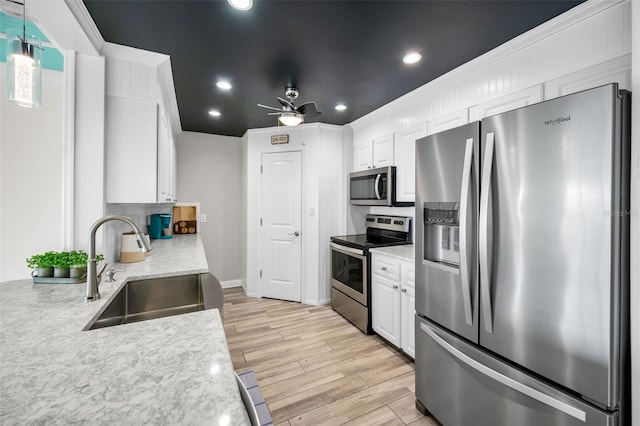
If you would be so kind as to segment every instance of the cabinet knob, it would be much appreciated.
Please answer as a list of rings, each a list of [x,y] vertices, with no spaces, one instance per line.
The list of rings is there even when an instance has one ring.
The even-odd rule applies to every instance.
[[[398,285],[393,285],[393,289],[398,289]]]
[[[401,291],[404,293],[408,292],[407,291],[407,290],[403,288]]]
[[[387,267],[383,267],[385,266],[381,267],[382,272],[383,271],[387,271]]]

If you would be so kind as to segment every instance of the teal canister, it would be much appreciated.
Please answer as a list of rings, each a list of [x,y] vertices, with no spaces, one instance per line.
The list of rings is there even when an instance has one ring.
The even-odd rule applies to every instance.
[[[162,220],[160,214],[152,214],[149,218],[148,232],[150,239],[160,239],[162,236]]]

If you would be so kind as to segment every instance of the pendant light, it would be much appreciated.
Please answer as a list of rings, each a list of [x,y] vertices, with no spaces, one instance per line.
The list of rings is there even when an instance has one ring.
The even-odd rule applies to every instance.
[[[21,3],[13,0],[8,0],[14,3],[23,5],[23,25],[22,30],[7,30],[7,95],[9,101],[23,107],[32,108],[39,108],[41,105],[41,65],[42,49],[40,40],[32,36],[27,37],[26,30],[26,25],[25,0]]]

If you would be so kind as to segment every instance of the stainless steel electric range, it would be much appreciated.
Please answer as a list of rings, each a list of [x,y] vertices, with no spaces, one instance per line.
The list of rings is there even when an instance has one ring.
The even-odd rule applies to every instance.
[[[411,217],[374,215],[366,215],[366,233],[331,237],[331,304],[334,310],[339,313],[367,334],[372,334],[370,308],[371,302],[370,259],[369,249],[373,248],[407,244],[411,244]]]

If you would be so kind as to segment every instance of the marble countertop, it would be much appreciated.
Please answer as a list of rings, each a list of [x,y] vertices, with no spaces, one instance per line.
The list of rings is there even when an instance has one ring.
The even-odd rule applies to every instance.
[[[100,284],[101,300],[90,303],[83,302],[86,284],[33,284],[30,279],[0,283],[0,424],[179,424],[238,425],[249,424],[238,390],[219,311],[215,309],[88,331],[81,330],[98,315],[127,280],[208,272],[208,265],[199,235],[188,235],[166,240],[152,240],[153,254],[140,263],[111,265],[115,269],[126,269],[116,275],[116,282]]]
[[[403,261],[413,262],[415,261],[414,248],[414,244],[408,244],[406,245],[401,245],[385,247],[376,248],[369,250],[373,253],[378,253],[397,258]]]

